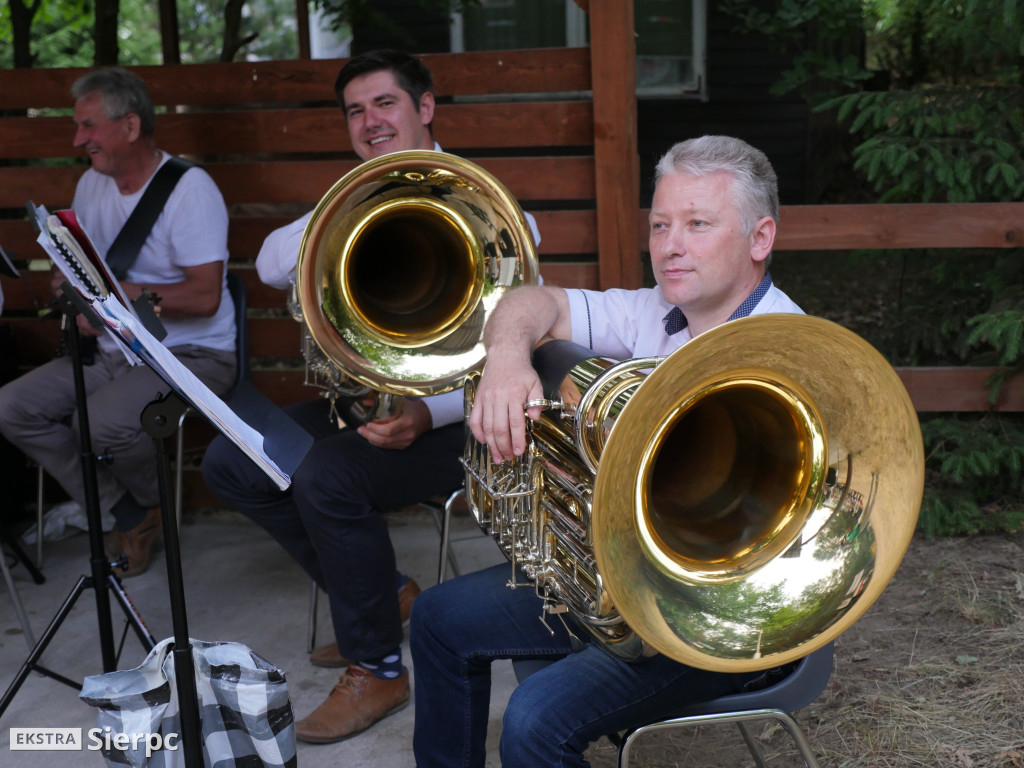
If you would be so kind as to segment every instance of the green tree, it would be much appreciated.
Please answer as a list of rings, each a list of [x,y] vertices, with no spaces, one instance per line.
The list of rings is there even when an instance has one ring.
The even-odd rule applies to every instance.
[[[0,67],[66,67],[113,63],[130,66],[162,64],[158,6],[149,0],[107,0],[116,6],[116,59],[109,59],[110,41],[103,56],[96,55],[97,4],[84,0],[9,0],[0,7],[0,51],[12,50],[10,60],[0,60]],[[233,0],[225,4],[213,4],[200,0],[177,0],[182,64],[242,58],[275,59],[294,58],[299,53],[293,0]]]
[[[832,116],[852,137],[849,172],[865,183],[844,198],[886,202],[995,202],[1020,200],[1024,193],[1024,4],[1009,0],[778,0],[768,12],[758,0],[728,0],[724,5],[745,32],[764,31],[795,63],[773,88],[775,92],[799,91],[822,116]],[[1024,369],[1024,263],[1020,249],[961,251],[872,252],[855,258],[900,265],[898,318],[888,330],[892,344],[883,350],[895,364],[997,364]],[[931,534],[1019,526],[1024,517],[1024,490],[1016,445],[1024,433],[1020,416],[961,416],[923,419],[929,483],[921,527]],[[992,380],[995,396],[1005,375]]]
[[[15,68],[28,68],[36,66],[73,66],[77,64],[82,45],[88,40],[90,62],[92,47],[92,19],[87,10],[89,6],[87,0],[60,3],[43,0],[9,0],[0,9],[0,50],[10,50],[10,60],[0,60],[0,66]]]
[[[408,45],[415,42],[386,10],[380,10],[374,0],[312,0],[313,6],[321,10],[332,30],[339,30],[357,24],[363,24],[387,30],[397,39]],[[417,0],[419,5],[448,13],[461,12],[470,7],[479,5],[482,0]]]

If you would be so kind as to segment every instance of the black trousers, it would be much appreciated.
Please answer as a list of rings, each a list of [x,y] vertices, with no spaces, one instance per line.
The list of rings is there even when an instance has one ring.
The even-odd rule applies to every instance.
[[[403,633],[397,597],[396,559],[382,512],[398,509],[457,489],[464,477],[458,460],[463,450],[463,425],[459,423],[432,430],[401,451],[375,448],[351,428],[339,430],[330,418],[328,401],[321,399],[286,408],[287,413],[314,436],[314,445],[293,475],[291,488],[283,492],[228,440],[219,435],[211,444],[202,462],[203,477],[222,502],[262,525],[327,593],[340,653],[349,659],[367,660],[398,651]]]

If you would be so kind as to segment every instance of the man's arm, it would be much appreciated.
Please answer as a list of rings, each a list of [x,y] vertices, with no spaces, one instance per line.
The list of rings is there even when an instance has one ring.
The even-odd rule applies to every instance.
[[[221,300],[224,263],[219,261],[183,268],[184,280],[176,283],[164,283],[147,286],[136,283],[122,282],[126,295],[133,301],[140,296],[144,287],[159,296],[160,300],[158,305],[161,316],[169,318],[210,317],[216,314]]]
[[[526,447],[524,406],[527,401],[544,397],[542,385],[531,363],[531,353],[538,342],[545,338],[571,339],[571,323],[569,303],[565,291],[559,288],[527,286],[507,293],[496,307],[486,326],[484,337],[487,359],[478,387],[469,423],[476,440],[488,444],[493,462],[500,462],[522,454]],[[539,418],[541,409],[534,407],[528,412],[531,419]]]
[[[275,230],[266,237],[256,260],[255,265],[260,279],[264,284],[281,289],[287,289],[294,276],[302,237],[311,214],[307,214],[297,220]]]

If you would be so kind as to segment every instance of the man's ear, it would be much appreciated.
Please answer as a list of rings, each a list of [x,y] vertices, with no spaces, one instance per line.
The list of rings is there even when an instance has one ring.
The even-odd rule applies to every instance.
[[[141,119],[136,113],[128,113],[123,119],[126,132],[130,143],[137,141],[141,135]]]
[[[776,221],[771,217],[763,217],[755,226],[751,238],[751,257],[753,261],[758,262],[764,261],[771,254],[776,233]]]
[[[433,93],[427,90],[421,97],[419,108],[420,119],[422,125],[428,125],[432,122],[434,117],[435,101]]]

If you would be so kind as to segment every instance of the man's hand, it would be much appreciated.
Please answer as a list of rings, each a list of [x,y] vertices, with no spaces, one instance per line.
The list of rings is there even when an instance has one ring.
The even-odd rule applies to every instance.
[[[55,298],[59,298],[63,294],[62,286],[66,279],[63,274],[55,265],[50,270],[50,286],[52,294]]]
[[[84,337],[98,337],[103,335],[103,330],[94,328],[82,314],[76,314],[75,319],[79,334]],[[50,286],[55,298],[59,298],[63,292],[62,286],[66,280],[65,276],[55,267],[51,267]]]
[[[98,337],[103,335],[103,330],[93,327],[83,314],[78,314],[75,318],[80,336]]]
[[[420,436],[432,428],[432,418],[429,410],[423,402],[418,400],[405,400],[401,411],[397,415],[373,421],[358,428],[358,432],[373,445],[379,448],[398,450],[406,448]]]
[[[525,366],[521,360],[518,364],[493,355],[488,360],[478,385],[469,424],[472,431],[477,440],[488,445],[492,462],[499,463],[523,454],[526,447],[525,423],[526,415],[535,420],[539,418],[541,409],[535,406],[525,413],[525,404],[530,400],[543,398],[543,390],[540,380],[527,358]]]

